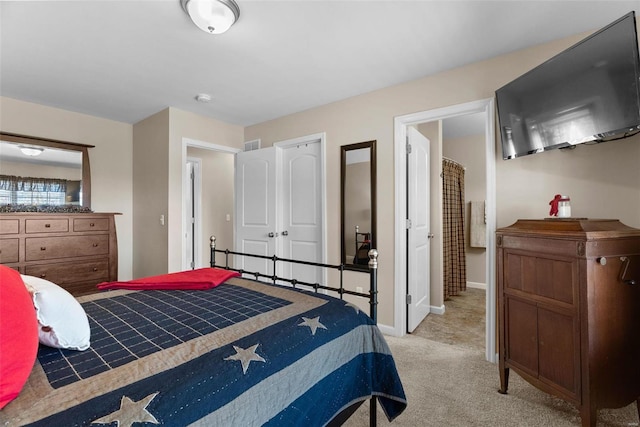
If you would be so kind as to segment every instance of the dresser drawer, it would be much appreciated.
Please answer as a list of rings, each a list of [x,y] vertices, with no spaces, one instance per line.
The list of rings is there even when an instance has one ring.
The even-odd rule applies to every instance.
[[[0,234],[18,234],[19,232],[19,219],[0,219]]]
[[[109,263],[107,259],[102,260],[73,262],[51,264],[26,266],[25,271],[27,275],[43,278],[64,287],[68,290],[68,284],[88,282],[95,284],[108,280],[109,275],[108,272]]]
[[[71,236],[55,237],[29,238],[25,239],[26,260],[31,261],[97,255],[107,255],[109,252],[109,235],[89,235],[87,236]]]
[[[53,218],[49,219],[25,219],[25,233],[44,233],[69,232],[69,220],[66,218]]]
[[[75,218],[73,221],[73,231],[77,232],[88,231],[109,231],[109,219],[105,218]]]
[[[19,262],[19,238],[12,239],[0,239],[0,263],[12,263]]]

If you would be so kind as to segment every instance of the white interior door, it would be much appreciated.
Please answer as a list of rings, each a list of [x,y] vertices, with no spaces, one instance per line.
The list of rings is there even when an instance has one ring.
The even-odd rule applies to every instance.
[[[320,142],[314,142],[289,147],[282,150],[282,204],[281,225],[278,239],[280,243],[281,257],[314,262],[322,262],[323,249],[322,244],[322,202],[321,146]],[[286,263],[283,263],[282,275],[312,283],[322,283],[322,270],[317,267]]]
[[[236,206],[236,251],[270,256],[276,253],[276,229],[277,221],[276,205],[277,197],[276,172],[277,166],[274,146],[263,149],[237,153],[236,158],[235,202]],[[264,259],[245,257],[239,257],[235,262],[236,268],[242,268],[248,271],[258,271],[265,274],[273,274],[272,262]]]
[[[430,242],[431,238],[430,225],[430,141],[413,127],[408,127],[407,132],[408,153],[407,158],[407,171],[408,175],[407,190],[408,215],[407,234],[407,257],[408,261],[407,272],[407,290],[409,297],[407,303],[407,331],[411,333],[430,312]]]

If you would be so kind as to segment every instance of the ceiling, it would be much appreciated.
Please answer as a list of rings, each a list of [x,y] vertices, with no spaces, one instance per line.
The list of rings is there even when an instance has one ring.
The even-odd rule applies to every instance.
[[[570,35],[600,28],[632,10],[640,10],[640,1],[329,1],[309,0],[287,1],[237,1],[241,10],[240,20],[224,35],[211,35],[199,30],[182,10],[179,0],[133,1],[49,1],[0,1],[0,95],[128,123],[137,122],[170,106],[242,126],[254,124],[414,79]],[[205,105],[194,100],[198,93],[208,93],[214,99]]]

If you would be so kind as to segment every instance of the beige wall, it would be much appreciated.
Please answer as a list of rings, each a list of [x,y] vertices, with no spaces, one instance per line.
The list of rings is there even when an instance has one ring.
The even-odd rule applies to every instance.
[[[115,216],[118,238],[119,280],[129,280],[132,276],[132,237],[133,233],[132,206],[132,126],[128,124],[4,97],[0,97],[0,130],[7,132],[93,145],[89,152],[91,170],[92,198],[92,209],[97,212],[116,212],[122,214]]]
[[[394,183],[393,120],[397,116],[494,97],[495,90],[583,38],[584,34],[506,55],[373,92],[245,128],[245,140],[261,138],[264,147],[276,141],[319,132],[326,132],[327,140],[328,253],[330,262],[339,262],[339,173],[340,145],[376,138],[378,153],[378,246],[380,254],[380,323],[393,325],[394,247]],[[547,214],[547,204],[554,194],[561,192],[571,195],[576,215],[620,218],[629,225],[640,227],[640,176],[637,172],[640,159],[640,136],[625,141],[611,142],[597,146],[585,146],[569,152],[550,152],[508,161],[501,160],[501,150],[497,149],[497,226],[508,225],[520,217],[541,218]]]
[[[210,256],[210,246],[209,237],[214,234],[216,238],[216,244],[219,249],[231,249],[235,246],[233,241],[234,233],[234,170],[235,156],[230,153],[224,153],[191,147],[187,147],[187,157],[201,160],[202,191],[201,195],[202,227],[202,245],[201,249],[202,259],[202,266],[208,265]],[[231,220],[226,220],[228,214]]]
[[[163,274],[167,272],[168,252],[168,239],[167,222],[168,202],[167,198],[168,188],[169,115],[169,109],[165,109],[133,125],[133,157],[135,166],[133,170],[134,220],[133,258],[133,276],[137,278],[147,276]],[[161,222],[161,215],[165,217],[164,226]]]
[[[0,173],[5,175],[40,178],[54,178],[77,181],[82,180],[82,169],[61,166],[39,165],[35,163],[18,162],[8,161],[0,159]]]
[[[443,156],[452,159],[465,166],[465,199],[466,203],[465,222],[465,242],[466,262],[467,282],[472,282],[480,284],[486,284],[486,248],[470,247],[470,201],[486,201],[486,168],[485,135],[476,135],[443,140]]]

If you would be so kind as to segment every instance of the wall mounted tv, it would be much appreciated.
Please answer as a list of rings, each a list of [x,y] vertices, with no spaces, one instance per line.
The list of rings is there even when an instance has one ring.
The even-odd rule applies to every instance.
[[[569,147],[589,141],[601,142],[631,135],[640,130],[640,67],[635,12],[631,12],[540,65],[496,91],[496,99],[501,132],[503,159],[509,159],[552,149]]]

